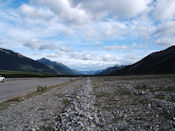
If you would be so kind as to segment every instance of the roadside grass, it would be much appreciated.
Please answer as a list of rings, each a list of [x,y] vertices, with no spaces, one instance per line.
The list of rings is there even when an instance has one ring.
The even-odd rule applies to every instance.
[[[9,102],[20,102],[24,100],[24,98],[20,96],[16,96],[18,97],[14,97],[6,101]]]
[[[63,104],[66,105],[70,103],[70,100],[66,99],[63,99]]]
[[[0,103],[0,110],[3,110],[8,108],[8,106],[10,106],[12,104],[23,101],[25,99],[23,97],[19,96],[11,98],[10,99],[4,102]]]
[[[118,95],[131,95],[131,92],[129,90],[125,89],[122,89],[122,88],[116,92]]]
[[[163,93],[159,93],[155,95],[155,98],[162,100],[165,100],[165,94]]]
[[[13,104],[9,102],[2,102],[4,103],[0,103],[0,110],[2,110],[7,109],[10,104]]]
[[[143,84],[139,84],[133,87],[137,90],[142,90],[151,89],[150,86],[144,83]]]
[[[100,92],[95,94],[96,98],[98,98],[110,96],[110,94],[106,92]]]
[[[48,87],[47,89],[47,86],[37,86],[37,92],[40,92],[47,91]]]
[[[159,87],[158,91],[173,92],[175,92],[175,87],[171,86],[168,87]]]
[[[50,125],[49,125],[46,127],[41,128],[41,131],[55,131],[56,129]]]

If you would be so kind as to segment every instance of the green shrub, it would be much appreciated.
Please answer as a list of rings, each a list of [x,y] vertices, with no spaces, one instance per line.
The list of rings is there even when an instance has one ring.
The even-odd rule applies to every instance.
[[[165,100],[165,94],[161,93],[157,94],[154,96],[158,99]]]
[[[37,91],[40,92],[47,90],[47,86],[37,86]]]

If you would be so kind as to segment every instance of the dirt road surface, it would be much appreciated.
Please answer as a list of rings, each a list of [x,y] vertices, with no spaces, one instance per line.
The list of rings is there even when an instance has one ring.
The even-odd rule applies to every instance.
[[[58,77],[54,78],[9,78],[9,79],[7,78],[4,83],[0,83],[0,102],[4,101],[10,98],[11,97],[18,95],[19,95],[31,92],[36,90],[37,88],[37,86],[50,86],[66,82],[72,79],[76,79],[75,78],[67,77]]]

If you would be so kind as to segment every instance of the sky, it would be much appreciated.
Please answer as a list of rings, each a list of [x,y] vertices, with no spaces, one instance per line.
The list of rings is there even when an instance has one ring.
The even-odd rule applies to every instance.
[[[35,60],[45,57],[45,58],[62,63],[74,69],[84,71],[99,70],[116,65],[127,65],[136,62],[151,53],[175,45],[175,0],[0,0],[0,47],[12,50]]]

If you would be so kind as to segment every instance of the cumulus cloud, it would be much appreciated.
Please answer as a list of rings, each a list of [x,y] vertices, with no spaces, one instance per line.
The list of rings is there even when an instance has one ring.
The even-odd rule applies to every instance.
[[[131,18],[136,16],[145,11],[149,6],[149,4],[153,1],[151,0],[132,0],[132,4],[130,0],[109,0],[111,1],[105,0],[82,0],[71,0],[74,5],[78,5],[82,8],[94,15],[98,18],[100,17],[98,16],[104,17],[104,15],[107,15],[112,14],[118,17],[123,18]]]
[[[162,45],[165,46],[170,46],[175,45],[175,38],[169,37],[162,37],[164,38],[159,38],[156,40],[156,44]]]
[[[134,42],[130,45],[118,45],[106,46],[102,47],[107,50],[130,50],[139,46],[136,45],[138,44]]]
[[[167,21],[169,22],[165,22],[161,24],[158,26],[153,34],[158,37],[171,36],[173,37],[175,34],[175,27],[174,29],[175,25],[175,21]]]
[[[70,59],[80,60],[85,61],[94,60],[98,57],[91,54],[85,53],[84,53],[76,51],[72,52],[71,52],[68,54]]]
[[[94,57],[89,54],[85,54],[81,57],[80,58],[80,59],[85,60],[92,60]]]
[[[24,46],[32,49],[36,49],[39,48],[40,44],[38,40],[39,39],[32,39],[32,40],[27,42],[23,44]]]
[[[120,49],[124,50],[129,49],[129,46],[125,45],[119,46],[121,45],[115,45],[111,46],[104,46],[104,49],[111,50],[122,50]]]
[[[175,1],[173,0],[157,0],[156,2],[156,6],[154,10],[154,17],[159,21],[171,20],[175,18]]]
[[[116,57],[108,54],[106,55],[102,58],[103,61],[108,62],[113,61],[117,61]]]
[[[53,44],[49,44],[47,43],[43,44],[42,42],[37,39],[31,39],[33,40],[24,43],[23,46],[24,46],[31,49],[45,50],[55,50],[59,48]]]
[[[51,53],[47,55],[46,56],[46,57],[51,58],[58,58],[56,57],[61,56],[57,53]]]
[[[74,7],[72,7],[69,1],[70,0],[40,0],[34,1],[36,0],[30,0],[33,2],[31,3],[36,3],[40,6],[44,6],[44,7],[49,9],[56,15],[54,16],[58,16],[62,21],[70,23],[81,24],[85,23],[89,21],[90,17],[85,11],[78,6]]]
[[[26,4],[23,4],[20,8],[20,10],[23,16],[32,17],[30,18],[38,19],[39,18],[44,19],[48,19],[52,17],[53,15],[53,13],[49,10],[44,9],[40,8],[39,9]]]
[[[70,47],[66,46],[63,46],[59,48],[61,50],[59,51],[65,52],[69,52],[73,51]]]
[[[152,35],[154,36],[156,40],[155,43],[159,45],[168,46],[174,45],[175,43],[175,38],[174,40],[175,32],[175,28],[174,30],[175,24],[175,22],[173,21],[167,21],[169,22],[164,22],[162,23],[158,26],[157,27],[153,33]]]
[[[101,20],[105,17],[112,15],[112,17],[122,18],[126,19],[135,17],[140,14],[149,9],[149,4],[153,1],[151,0],[132,0],[132,4],[130,3],[131,1],[129,0],[111,0],[110,2],[107,0],[78,0],[30,0],[31,5],[27,5],[25,4],[20,7],[22,14],[32,17],[37,18],[37,17],[42,18],[50,18],[51,16],[58,17],[61,21],[73,24],[83,24],[88,23],[95,20]],[[38,5],[36,6],[32,6],[36,4]]]

